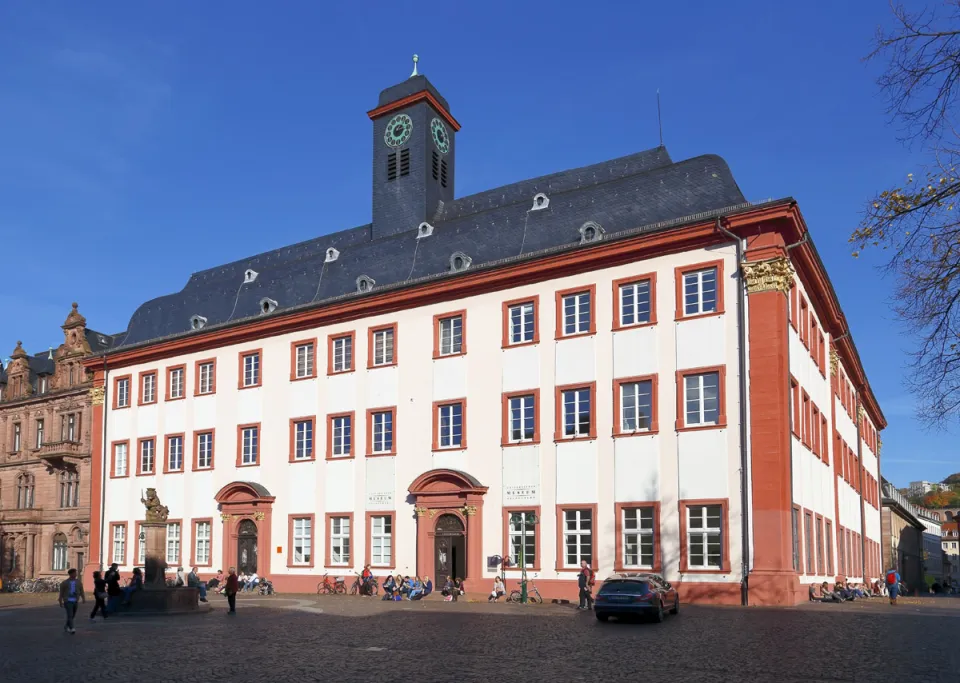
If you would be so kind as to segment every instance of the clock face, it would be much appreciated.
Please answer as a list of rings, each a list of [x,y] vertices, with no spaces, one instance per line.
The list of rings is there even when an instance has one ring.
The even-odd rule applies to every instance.
[[[391,147],[397,148],[405,144],[409,139],[412,133],[413,124],[411,118],[405,114],[398,114],[391,119],[388,123],[384,135],[384,140],[387,145]]]
[[[446,154],[449,150],[450,141],[448,133],[443,123],[437,118],[433,118],[431,122],[431,133],[436,146],[441,153]]]

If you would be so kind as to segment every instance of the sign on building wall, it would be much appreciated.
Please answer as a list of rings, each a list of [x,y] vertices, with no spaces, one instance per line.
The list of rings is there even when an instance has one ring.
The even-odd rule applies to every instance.
[[[534,505],[539,503],[539,493],[537,485],[504,486],[504,504],[525,503]]]
[[[366,480],[365,485],[367,510],[395,510],[395,458],[391,457],[366,459]]]

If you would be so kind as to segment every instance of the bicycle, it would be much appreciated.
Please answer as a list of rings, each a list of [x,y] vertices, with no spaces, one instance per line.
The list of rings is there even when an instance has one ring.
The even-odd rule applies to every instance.
[[[364,593],[364,585],[362,575],[358,573],[357,576],[350,589],[350,595],[364,595],[377,596],[379,591],[379,585],[376,577],[371,577],[370,583],[368,589],[369,593]]]
[[[343,577],[335,577],[332,581],[327,574],[323,574],[323,579],[317,586],[317,595],[340,594],[346,594],[346,589]]]
[[[527,583],[527,603],[534,604],[543,604],[543,599],[533,581],[529,580]],[[517,603],[521,603],[523,581],[520,581],[521,589],[516,589],[511,592],[507,600],[508,602]]]

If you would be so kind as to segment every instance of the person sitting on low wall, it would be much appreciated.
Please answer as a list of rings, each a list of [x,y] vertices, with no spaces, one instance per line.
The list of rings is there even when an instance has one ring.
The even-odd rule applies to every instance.
[[[191,571],[187,577],[187,587],[198,588],[200,602],[207,602],[206,593],[207,595],[207,586],[200,580],[197,567],[192,567]]]

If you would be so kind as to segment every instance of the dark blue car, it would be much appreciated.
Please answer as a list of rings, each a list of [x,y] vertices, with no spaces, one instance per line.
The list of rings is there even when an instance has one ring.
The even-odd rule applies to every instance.
[[[597,620],[605,621],[612,616],[622,619],[628,617],[645,617],[657,622],[662,622],[667,611],[673,614],[679,613],[679,597],[677,591],[658,574],[616,574],[605,580],[596,596],[594,609]]]

